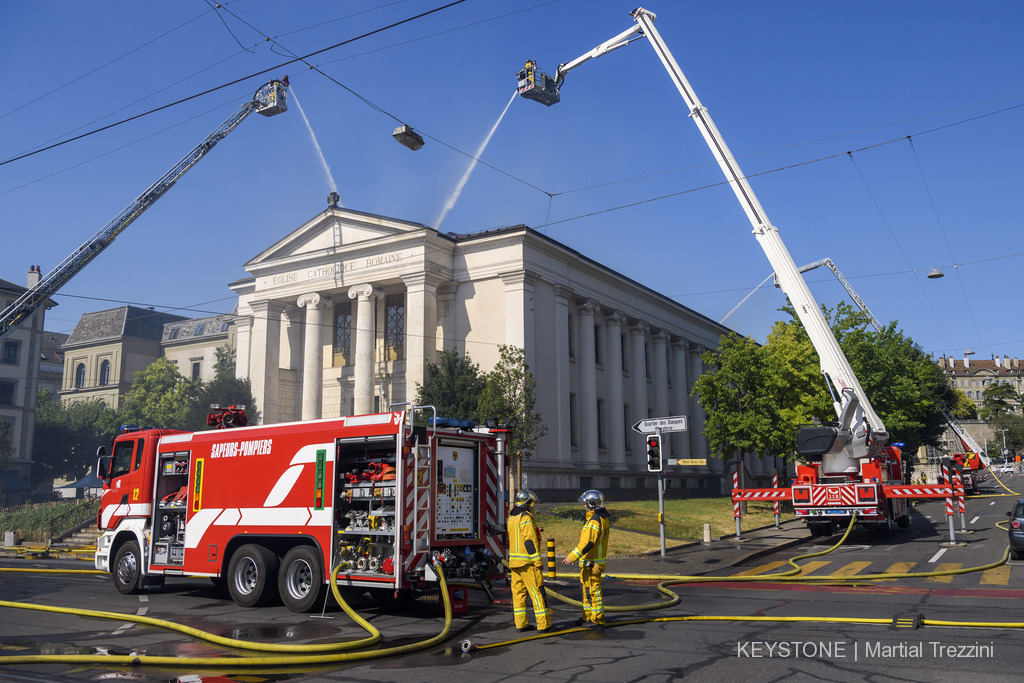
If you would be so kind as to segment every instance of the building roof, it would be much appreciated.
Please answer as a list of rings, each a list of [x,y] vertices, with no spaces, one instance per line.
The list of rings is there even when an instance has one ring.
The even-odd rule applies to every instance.
[[[165,323],[163,327],[162,343],[179,343],[226,335],[230,326],[234,324],[235,316],[231,314],[223,314],[204,318],[190,319]]]
[[[954,375],[988,374],[1007,377],[1021,375],[1024,368],[1018,358],[1000,357],[995,357],[989,360],[977,359],[957,359],[950,357],[941,357],[938,362],[946,373]]]
[[[163,334],[163,326],[168,323],[188,319],[182,316],[131,306],[124,306],[118,308],[83,314],[64,346],[68,347],[82,344],[126,338],[148,340],[160,342]]]
[[[63,333],[43,331],[40,353],[40,362],[45,364],[62,365],[64,361],[64,354],[61,347],[67,342],[69,335]]]

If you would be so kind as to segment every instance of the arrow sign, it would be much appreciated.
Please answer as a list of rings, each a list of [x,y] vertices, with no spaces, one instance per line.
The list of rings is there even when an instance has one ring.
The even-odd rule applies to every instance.
[[[672,417],[650,418],[636,422],[631,428],[636,432],[642,434],[647,434],[659,432],[678,432],[687,430],[687,416],[674,416]]]

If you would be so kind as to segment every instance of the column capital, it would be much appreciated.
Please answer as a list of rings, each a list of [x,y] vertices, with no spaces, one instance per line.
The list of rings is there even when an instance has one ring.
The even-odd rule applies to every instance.
[[[519,285],[532,288],[535,284],[538,277],[536,273],[528,270],[520,270],[509,272],[499,273],[499,277],[502,279],[506,287]]]
[[[372,300],[383,295],[383,290],[379,288],[367,283],[352,286],[348,292],[349,299]]]
[[[645,335],[649,332],[651,328],[647,323],[643,322],[638,322],[631,326],[630,329],[632,333],[641,335]]]
[[[568,300],[573,296],[573,289],[565,284],[556,284],[553,286],[554,296],[557,302],[568,304]]]
[[[295,304],[301,308],[310,308],[329,307],[332,303],[331,299],[316,292],[301,294]]]
[[[578,305],[578,311],[582,313],[585,312],[595,316],[601,313],[601,307],[594,301],[589,299]]]
[[[436,291],[438,287],[448,280],[443,274],[424,270],[406,274],[400,276],[408,289],[428,289]]]
[[[605,316],[605,320],[607,324],[615,325],[620,327],[627,322],[627,316],[618,311],[613,311]]]
[[[672,342],[672,347],[677,350],[688,351],[691,346],[691,342],[685,339],[680,339]]]
[[[670,341],[671,337],[669,333],[664,330],[658,330],[657,332],[653,333],[652,337],[655,342],[666,343],[666,344]]]

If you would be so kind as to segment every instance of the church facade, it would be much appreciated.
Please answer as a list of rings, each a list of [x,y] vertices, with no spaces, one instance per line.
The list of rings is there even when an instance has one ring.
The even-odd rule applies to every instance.
[[[593,487],[612,490],[656,489],[656,478],[647,471],[645,439],[629,427],[648,417],[687,415],[689,430],[665,435],[663,457],[671,459],[706,459],[706,465],[666,467],[669,486],[716,494],[722,490],[723,462],[709,457],[701,409],[689,392],[703,370],[701,356],[731,330],[522,224],[465,235],[444,234],[421,224],[331,206],[244,264],[249,276],[229,285],[237,294],[237,375],[249,377],[264,423],[312,419],[387,410],[390,406],[413,401],[426,369],[441,350],[454,349],[489,371],[497,361],[501,344],[522,348],[537,384],[537,408],[549,430],[525,467],[526,485],[541,490],[570,492]],[[765,474],[765,467],[754,459],[747,466],[753,474]]]

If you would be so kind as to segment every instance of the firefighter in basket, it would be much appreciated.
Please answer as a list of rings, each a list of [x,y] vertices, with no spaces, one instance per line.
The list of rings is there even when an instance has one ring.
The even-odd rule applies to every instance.
[[[604,506],[604,496],[600,491],[592,489],[583,493],[578,500],[586,507],[586,521],[582,530],[578,546],[563,560],[563,564],[570,565],[578,561],[581,569],[580,580],[582,589],[583,617],[576,622],[576,626],[601,627],[605,626],[604,609],[601,582],[605,570],[610,523],[610,518]]]
[[[509,542],[509,565],[511,577],[511,587],[515,628],[520,632],[532,629],[528,622],[526,598],[528,594],[532,603],[538,631],[543,632],[551,629],[550,614],[546,604],[542,579],[539,531],[533,516],[533,506],[539,499],[530,489],[520,489],[514,497],[514,506],[508,518],[507,526]]]

